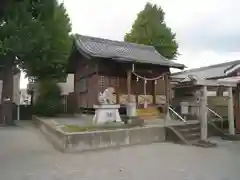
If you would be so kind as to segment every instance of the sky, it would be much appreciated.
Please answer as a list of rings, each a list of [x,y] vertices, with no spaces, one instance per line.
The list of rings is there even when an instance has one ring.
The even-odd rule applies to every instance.
[[[240,17],[240,1],[236,0],[151,0],[100,0],[60,0],[64,3],[71,20],[73,33],[78,33],[84,35],[99,37],[115,40],[123,40],[125,33],[130,31],[132,25],[137,16],[137,13],[142,10],[147,2],[154,3],[162,7],[165,13],[165,23],[176,33],[176,37],[179,44],[179,52],[180,54],[176,61],[184,64],[189,68],[194,68],[240,59],[240,22],[237,17]]]

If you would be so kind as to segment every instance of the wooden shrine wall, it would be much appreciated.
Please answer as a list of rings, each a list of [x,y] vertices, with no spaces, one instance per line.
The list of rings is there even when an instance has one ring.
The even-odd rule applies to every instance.
[[[127,103],[128,92],[127,91],[127,69],[131,68],[128,64],[121,63],[117,63],[113,61],[110,62],[106,60],[86,60],[83,56],[76,66],[74,91],[77,101],[77,109],[84,108],[93,108],[93,105],[98,103],[98,98],[99,92],[102,92],[109,87],[113,87],[116,91],[112,98],[112,103],[119,103],[123,105]],[[148,81],[146,87],[146,98],[149,104],[154,104],[153,94],[156,94],[155,104],[165,104],[166,99],[165,94],[165,81],[162,79],[158,79],[155,90],[157,92],[154,92],[154,81]],[[140,79],[137,81],[136,75],[132,75],[131,82],[131,95],[133,100],[139,104],[143,104],[145,99],[144,90],[144,80]],[[160,75],[169,71],[169,68],[158,67],[154,66],[137,66],[142,70],[146,70],[151,71],[152,75],[148,77],[156,77]]]
[[[77,103],[77,108],[76,106],[77,111],[82,108],[93,108],[93,104],[97,104],[98,84],[98,77],[97,72],[98,66],[97,62],[93,60],[91,61],[81,56],[79,56],[79,60],[77,62],[76,67],[77,65],[74,80],[74,91]]]
[[[116,91],[114,96],[113,96],[111,101],[115,103],[119,103],[123,105],[128,103],[127,102],[128,95],[127,88],[127,77],[120,76],[109,76],[105,74],[99,74],[99,78],[98,76],[99,81],[98,86],[99,84],[99,91],[102,92],[106,89],[110,87],[113,87]],[[144,90],[144,80],[140,79],[137,82],[136,78],[137,77],[133,75],[131,79],[131,97],[132,101],[137,102],[137,104],[144,104],[145,99]],[[165,96],[165,83],[163,79],[159,79],[158,81],[157,79],[156,90],[156,98],[155,103],[158,104],[165,104],[166,99]],[[154,87],[154,81],[148,81],[146,85],[146,98],[148,102],[148,104],[153,104],[154,100],[153,101]]]

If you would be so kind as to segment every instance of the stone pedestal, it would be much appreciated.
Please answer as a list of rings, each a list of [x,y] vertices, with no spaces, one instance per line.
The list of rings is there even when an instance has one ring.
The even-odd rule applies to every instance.
[[[136,115],[136,103],[132,102],[133,103],[129,102],[127,105],[127,116],[130,117],[135,117]]]
[[[94,116],[93,120],[95,124],[103,124],[109,122],[121,122],[121,120],[118,109],[120,108],[120,105],[118,104],[114,104],[112,105],[108,104],[105,104],[101,105],[94,105],[95,112],[95,116]]]

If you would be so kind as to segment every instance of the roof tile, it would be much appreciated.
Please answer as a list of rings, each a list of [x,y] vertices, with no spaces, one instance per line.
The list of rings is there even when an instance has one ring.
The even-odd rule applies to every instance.
[[[207,79],[223,77],[226,75],[225,72],[228,69],[238,64],[240,64],[240,60],[235,60],[237,61],[232,61],[224,63],[199,68],[187,70],[185,71],[174,73],[172,75],[173,78],[183,78],[183,79],[190,75],[192,75],[196,76],[200,78]]]
[[[116,41],[87,36],[79,35],[75,35],[77,47],[79,48],[86,53],[91,56],[95,57],[108,58],[121,61],[126,61],[142,63],[151,64],[157,64],[159,65],[171,67],[183,69],[185,66],[181,64],[179,64],[167,59],[161,55],[156,51],[154,47],[145,45],[125,42],[120,41]]]

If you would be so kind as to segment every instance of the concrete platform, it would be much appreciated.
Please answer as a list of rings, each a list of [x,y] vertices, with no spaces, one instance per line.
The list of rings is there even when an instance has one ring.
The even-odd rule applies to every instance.
[[[107,130],[103,130],[80,132],[65,132],[62,130],[62,126],[67,123],[67,122],[62,119],[59,122],[58,118],[54,119],[50,119],[35,117],[35,123],[41,131],[54,146],[59,150],[63,152],[72,152],[70,153],[101,149],[106,148],[115,148],[123,146],[127,146],[139,144],[147,144],[157,142],[164,142],[166,134],[165,131],[165,123],[159,124],[155,124],[147,125],[143,127],[137,127],[121,129]],[[69,121],[73,124],[73,120]]]
[[[42,118],[41,116],[41,120],[49,121],[60,126],[63,125],[71,125],[84,126],[88,126],[93,124],[93,119],[94,115],[91,115],[79,114],[74,116],[68,117],[62,117],[46,118]],[[179,120],[168,120],[162,119],[158,118],[160,119],[150,120],[146,120],[143,122],[147,125],[145,126],[163,126],[161,127],[170,126],[175,126],[189,124],[194,124],[200,122],[197,120],[188,120],[185,124],[183,121]]]

